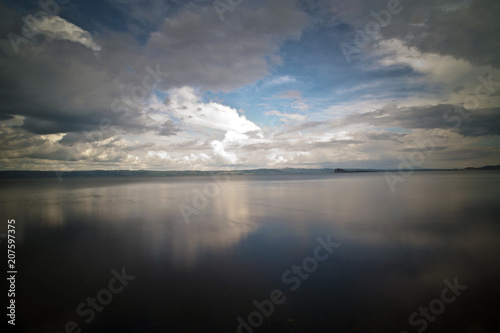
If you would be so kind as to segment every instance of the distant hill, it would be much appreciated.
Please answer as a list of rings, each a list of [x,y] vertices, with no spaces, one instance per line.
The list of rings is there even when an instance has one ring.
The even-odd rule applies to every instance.
[[[497,166],[485,166],[477,168],[473,167],[468,167],[463,170],[500,170],[500,165],[495,165]]]
[[[334,169],[330,168],[318,169],[290,168],[284,168],[282,169],[264,169],[217,171],[160,171],[138,170],[102,170],[80,171],[23,171],[19,170],[7,171],[0,171],[0,179],[38,178],[55,178],[59,177],[68,178],[101,177],[160,177],[183,176],[199,176],[222,175],[304,175],[308,174],[313,175],[322,175],[340,173],[382,172],[389,171],[399,171],[397,170],[365,169],[342,169],[338,168]],[[500,170],[500,165],[495,166],[486,166],[478,168],[470,167],[463,169],[416,169],[413,171],[448,171],[471,170]]]
[[[214,171],[154,171],[140,170],[136,171],[132,170],[103,170],[81,171],[64,171],[66,172],[56,171],[0,171],[0,178],[54,178],[59,176],[65,178],[100,177],[158,177],[181,176],[199,176],[222,175],[290,175],[309,174],[313,175],[332,174],[342,172],[373,172],[377,170],[367,170],[351,169],[347,170],[341,169],[313,169],[291,168],[286,168],[282,169],[258,169],[246,170]]]

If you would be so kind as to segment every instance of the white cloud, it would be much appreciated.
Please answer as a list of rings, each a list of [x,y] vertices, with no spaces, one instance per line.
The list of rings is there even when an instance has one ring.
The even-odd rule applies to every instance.
[[[384,66],[390,66],[405,65],[409,66],[416,71],[424,74],[433,81],[446,82],[455,81],[461,77],[466,72],[470,70],[471,66],[467,61],[454,59],[452,56],[446,56],[430,53],[423,53],[419,51],[414,47],[407,47],[402,40],[393,39],[380,42],[374,54],[379,57],[378,64]]]
[[[43,22],[34,25],[35,29],[33,30],[38,34],[43,35],[52,40],[66,40],[81,44],[95,51],[100,51],[101,47],[93,40],[90,33],[58,16],[48,16]],[[38,22],[30,15],[28,15],[23,19],[28,22]]]
[[[461,59],[457,59],[450,55],[443,55],[435,53],[425,53],[420,51],[416,48],[406,46],[403,41],[396,39],[392,39],[379,42],[374,53],[375,57],[378,58],[375,66],[379,69],[384,67],[395,66],[408,66],[418,73],[424,75],[410,79],[405,84],[410,85],[426,84],[427,90],[435,92],[435,98],[426,100],[427,104],[439,103],[443,102],[461,104],[467,95],[473,93],[475,88],[479,83],[478,76],[488,72],[493,72],[494,68],[490,66],[479,66],[472,64],[466,60]],[[453,91],[456,86],[462,86],[462,94],[458,94]],[[417,96],[421,101],[420,105],[424,101],[421,96]],[[380,97],[376,99],[380,102]]]
[[[288,75],[284,75],[286,76],[282,76],[276,77],[264,83],[264,86],[272,86],[284,84],[298,81],[293,77]]]
[[[232,131],[236,133],[244,133],[261,130],[258,126],[246,118],[246,115],[240,115],[237,110],[228,106],[214,102],[204,103],[200,101],[200,97],[196,95],[193,88],[189,87],[170,90],[170,97],[166,106],[169,111],[189,125],[225,131]]]
[[[278,116],[284,118],[285,118],[285,120],[304,121],[307,117],[306,115],[302,115],[297,113],[282,113],[278,111],[274,110],[270,111],[265,112],[265,115],[271,115]]]
[[[215,154],[223,158],[227,163],[234,164],[238,162],[238,158],[237,157],[234,153],[226,151],[224,146],[222,142],[217,140],[211,141],[211,145],[213,149]]]
[[[230,131],[226,132],[224,140],[226,142],[234,142],[238,143],[241,142],[245,142],[249,140],[249,138],[247,135],[240,133],[238,133],[233,131]]]
[[[171,157],[167,152],[163,151],[148,151],[146,157],[157,157],[161,159],[171,159]]]

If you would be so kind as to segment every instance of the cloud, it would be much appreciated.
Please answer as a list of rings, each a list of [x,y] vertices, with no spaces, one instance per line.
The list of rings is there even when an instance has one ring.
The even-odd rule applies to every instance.
[[[355,29],[374,19],[369,13],[387,8],[387,0],[293,1],[284,0],[243,2],[220,21],[211,1],[106,0],[98,16],[88,18],[80,6],[47,19],[46,25],[14,54],[8,39],[0,40],[0,162],[3,168],[86,169],[206,169],[281,166],[318,167],[396,167],[401,154],[418,150],[418,142],[437,129],[448,141],[435,149],[435,153],[426,160],[430,166],[445,166],[468,157],[473,162],[495,164],[499,131],[499,93],[493,90],[489,96],[482,95],[480,104],[474,111],[464,108],[465,98],[475,92],[481,75],[492,72],[498,64],[499,43],[493,32],[498,30],[499,4],[482,0],[438,1],[422,0],[402,3],[404,7],[365,49],[356,61],[347,66],[338,46],[340,40],[350,41]],[[31,17],[0,3],[0,30],[4,36],[13,31],[21,34],[22,19]],[[269,120],[280,120],[279,126],[257,126]]]
[[[282,76],[273,78],[267,81],[265,81],[264,86],[266,87],[280,85],[297,81],[294,77],[287,75],[286,76]]]
[[[461,135],[473,137],[476,136],[500,135],[500,108],[489,108],[473,110],[468,110],[460,106],[443,104],[433,106],[421,107],[399,108],[392,106],[375,111],[351,116],[344,121],[351,123],[365,123],[377,126],[388,127],[394,127],[408,129],[448,129],[455,128]]]
[[[366,136],[368,140],[383,141],[393,141],[398,143],[402,143],[401,139],[408,135],[403,133],[398,133],[383,131],[379,131],[377,132],[368,132]]]
[[[467,61],[462,59],[457,59],[450,55],[442,55],[435,53],[424,53],[420,51],[415,47],[408,47],[403,41],[396,39],[392,39],[379,42],[371,55],[377,58],[376,62],[379,66],[389,68],[409,68],[419,75],[415,75],[413,80],[417,81],[421,81],[425,80],[426,84],[431,84],[435,87],[442,86],[449,87],[455,84],[469,83],[470,81],[475,80],[479,73],[493,71],[492,67],[486,66],[478,68]]]
[[[286,99],[302,99],[302,97],[301,93],[297,90],[289,90],[281,94],[272,97],[275,97],[273,98]]]
[[[457,94],[464,90],[465,87],[461,85],[462,86],[458,86],[454,87],[452,91]]]
[[[422,152],[422,148],[420,147],[416,148],[405,148],[400,151],[407,153],[417,152]],[[433,146],[432,149],[433,152],[437,151],[441,151],[446,149],[449,147],[443,146]]]
[[[93,35],[65,19],[55,16],[48,17],[46,24],[39,28],[38,33],[45,38],[33,38],[26,44],[21,44],[19,56],[6,56],[11,47],[6,39],[0,45],[5,51],[0,57],[2,72],[0,79],[0,96],[3,102],[0,112],[3,118],[19,115],[25,117],[23,128],[39,134],[98,130],[101,119],[109,119],[114,126],[128,132],[156,131],[163,134],[175,133],[162,127],[169,118],[157,122],[150,117],[148,101],[155,91],[149,89],[141,101],[128,104],[112,104],[117,100],[131,100],[130,95],[142,89],[144,80],[148,74],[147,67],[170,73],[167,79],[163,78],[162,82],[147,81],[157,85],[157,89],[165,91],[186,86],[194,86],[204,89],[229,91],[267,76],[269,67],[273,65],[268,60],[278,53],[281,43],[290,38],[297,38],[306,24],[307,16],[288,1],[278,1],[254,6],[241,5],[224,23],[220,22],[212,5],[200,5],[193,3],[184,6],[176,5],[177,10],[167,17],[163,16],[156,30],[151,31],[143,46],[129,34],[104,29],[97,35]],[[239,131],[246,130],[250,124],[231,118],[228,126],[223,119],[218,119],[221,128],[228,129],[235,125]],[[15,28],[16,20],[2,20],[2,30],[19,30],[23,22],[19,19]],[[206,108],[224,109],[219,105],[207,103]],[[144,16],[156,14],[145,9]],[[100,50],[98,58],[92,51]],[[6,14],[12,12],[7,6]],[[125,113],[116,109],[127,109]],[[157,8],[151,1],[151,8]],[[131,5],[140,7],[136,2]]]
[[[166,136],[170,136],[174,135],[181,130],[179,128],[175,126],[174,122],[172,120],[168,120],[161,125],[160,130],[158,133],[158,135]]]
[[[56,40],[65,40],[77,43],[89,48],[96,52],[101,50],[101,48],[93,39],[90,33],[73,24],[58,16],[47,16],[40,24],[32,15],[28,15],[22,20],[29,22],[38,22],[33,25],[33,30],[35,34],[42,35],[49,39]]]
[[[184,88],[174,89],[169,93],[169,97],[166,103],[166,108],[167,112],[171,113],[188,125],[225,131],[233,131],[237,133],[244,133],[261,130],[258,126],[247,119],[245,115],[240,115],[236,109],[214,102],[204,103],[200,101],[200,97],[196,95],[193,88],[189,87],[182,87]]]
[[[224,146],[223,143],[217,140],[211,141],[211,145],[213,149],[215,154],[219,156],[223,159],[225,163],[233,164],[237,163],[238,159],[236,155],[234,153],[228,152],[226,151]]]
[[[334,139],[323,142],[314,142],[309,145],[313,147],[311,148],[331,148],[355,144],[362,144],[363,142],[364,141],[356,140],[337,140]]]
[[[90,131],[74,132],[70,132],[62,135],[61,139],[57,142],[66,146],[72,146],[78,143],[85,142],[98,142],[102,140],[106,140],[113,137],[117,135],[117,131],[109,130],[107,131],[96,131],[88,132]]]
[[[13,116],[5,114],[5,115],[0,114],[0,121],[9,120],[14,118]]]
[[[294,1],[280,0],[262,3],[259,8],[243,3],[221,23],[212,5],[205,6],[187,5],[181,9],[174,15],[165,19],[159,29],[151,34],[145,47],[148,57],[163,65],[172,74],[165,84],[179,86],[198,86],[215,91],[230,91],[264,78],[269,72],[269,67],[281,62],[278,53],[281,43],[286,40],[299,37],[307,22],[307,16],[295,7]],[[278,79],[277,84],[292,79],[288,77]]]
[[[496,19],[500,14],[500,3],[486,0],[446,0],[442,1],[420,0],[421,1],[400,2],[403,9],[399,14],[392,15],[387,25],[380,29],[380,40],[398,39],[424,53],[433,53],[467,61],[476,65],[490,65],[496,68],[500,67],[500,60],[497,55],[500,51],[500,41],[490,32],[499,30],[500,22]],[[348,25],[350,34],[346,41],[352,42],[355,34],[354,27],[364,29],[366,24],[374,19],[370,14],[373,10],[375,14],[387,9],[388,0],[355,0],[344,3],[346,8],[333,14],[330,9],[330,1],[316,1],[320,8],[313,11],[319,15],[336,15],[336,25]],[[370,52],[370,45],[363,52]]]
[[[466,9],[470,7],[474,0],[460,0],[462,1],[457,1],[453,3],[444,4],[439,7],[444,13],[454,13],[458,11]]]
[[[309,106],[302,100],[296,100],[289,106],[296,109],[301,109],[299,110],[305,111],[309,110]]]
[[[263,114],[268,115],[272,115],[281,117],[287,120],[298,121],[304,121],[307,117],[306,115],[302,115],[297,113],[282,113],[278,111],[274,110],[270,111],[268,111]]]

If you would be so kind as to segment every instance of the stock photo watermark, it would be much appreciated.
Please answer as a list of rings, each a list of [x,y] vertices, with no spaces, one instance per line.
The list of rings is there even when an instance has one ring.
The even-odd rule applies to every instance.
[[[37,31],[44,27],[47,24],[49,16],[56,16],[59,12],[60,8],[59,5],[64,5],[68,4],[72,0],[39,0],[38,5],[42,10],[37,12],[32,15],[28,15],[21,20],[25,23],[24,24],[21,29],[22,37],[12,32],[10,32],[7,36],[13,49],[15,54],[19,53],[19,48],[20,44],[28,44],[30,39],[34,37],[37,33]]]
[[[318,268],[320,262],[326,261],[341,244],[332,242],[330,234],[324,239],[318,236],[315,240],[319,243],[314,250],[312,256],[307,257],[298,265],[293,265],[281,275],[281,281],[287,286],[289,290],[293,292],[299,289],[302,282],[308,279]],[[246,317],[246,319],[241,316],[236,317],[237,324],[236,333],[252,333],[264,323],[265,318],[269,318],[274,312],[277,306],[285,303],[286,299],[285,292],[281,289],[273,289],[269,295],[269,299],[265,299],[261,301],[254,300],[252,303],[256,310],[251,312]]]
[[[442,282],[447,286],[441,290],[440,297],[430,300],[428,307],[419,307],[418,312],[413,312],[409,317],[408,321],[411,326],[416,328],[417,332],[421,333],[425,331],[430,323],[434,322],[438,316],[444,312],[446,308],[446,304],[450,304],[454,302],[458,296],[460,296],[462,291],[466,290],[469,286],[465,285],[460,285],[458,282],[458,277],[455,277],[452,284],[447,278]],[[407,331],[403,331],[400,333],[408,333]]]
[[[221,176],[211,176],[213,182],[205,185],[202,190],[198,189],[193,189],[192,205],[188,205],[184,203],[180,203],[178,206],[180,212],[183,217],[185,223],[189,224],[191,221],[190,219],[192,215],[199,215],[202,210],[206,208],[209,204],[211,199],[213,199],[219,195],[220,195],[221,190],[227,183],[230,176],[226,175],[222,181]]]
[[[442,144],[446,142],[447,138],[438,140],[437,138],[430,137],[416,143],[417,147],[407,157],[399,156],[398,173],[387,171],[384,175],[391,192],[395,192],[397,183],[403,183],[414,173],[415,169],[423,165],[427,157],[431,156],[435,152],[437,144]],[[443,115],[444,122],[449,123],[454,123],[452,128],[457,129],[462,125],[464,120],[470,118],[472,111],[480,106],[480,101],[486,101],[491,95],[497,91],[494,87],[500,87],[500,81],[493,81],[493,76],[491,72],[487,74],[478,76],[479,83],[474,90],[474,94],[470,94],[464,99],[463,103],[469,110],[456,106],[451,109],[446,110]]]
[[[365,23],[364,30],[358,27],[355,27],[355,34],[352,42],[341,42],[339,46],[348,64],[351,63],[353,55],[361,54],[363,49],[367,47],[371,42],[381,38],[380,33],[381,29],[388,26],[391,22],[393,16],[401,13],[404,9],[404,7],[399,0],[389,0],[387,3],[387,9],[383,9],[378,12],[372,10],[369,15],[375,19]],[[413,0],[407,0],[410,2]]]
[[[16,261],[16,254],[15,250],[16,246],[15,231],[15,225],[16,221],[13,219],[8,219],[7,222],[8,229],[6,234],[2,234],[0,237],[4,238],[6,235],[8,245],[7,248],[7,272],[8,290],[7,295],[9,299],[7,310],[8,310],[7,317],[9,317],[8,324],[15,326],[16,314],[16,276],[17,272]]]
[[[113,100],[110,106],[111,111],[120,115],[119,119],[122,120],[133,115],[134,114],[133,107],[145,102],[150,94],[154,91],[158,84],[162,82],[169,74],[168,72],[161,72],[160,66],[157,64],[154,70],[149,66],[145,68],[147,73],[142,80],[142,85],[135,85],[126,92],[122,93],[121,97]],[[89,143],[96,141],[93,139],[103,140],[105,131],[109,129],[112,125],[112,120],[108,118],[102,118],[99,123],[99,133],[91,133],[85,130],[81,131]],[[67,153],[65,159],[67,162],[72,160],[76,161],[81,153],[86,150],[84,143],[78,143],[76,147],[72,147]],[[55,172],[59,182],[63,181],[62,175],[65,171],[55,170]]]
[[[90,324],[95,319],[97,311],[99,313],[103,311],[105,306],[109,305],[113,299],[113,295],[116,295],[122,292],[127,285],[128,287],[129,281],[135,280],[135,276],[127,275],[124,266],[120,272],[114,269],[110,270],[113,277],[108,281],[107,288],[104,288],[98,291],[95,297],[87,297],[86,300],[77,305],[75,310],[77,315],[81,317],[87,317],[83,320],[86,324]],[[69,321],[64,325],[64,330],[59,333],[80,333],[82,330],[76,321]]]

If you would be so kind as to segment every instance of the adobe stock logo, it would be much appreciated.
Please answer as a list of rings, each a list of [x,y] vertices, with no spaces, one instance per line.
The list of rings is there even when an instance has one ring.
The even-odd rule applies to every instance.
[[[319,237],[315,238],[319,245],[317,245],[313,252],[313,255],[303,259],[300,265],[292,265],[290,269],[286,270],[282,275],[282,282],[288,286],[289,290],[293,292],[299,289],[302,282],[308,279],[318,268],[320,262],[326,261],[341,244],[332,242],[331,235],[328,235],[325,240]],[[260,302],[255,299],[252,303],[256,310],[249,313],[246,320],[239,315],[236,319],[238,325],[236,329],[236,333],[252,333],[264,323],[265,318],[269,318],[274,312],[277,306],[285,303],[286,299],[285,292],[280,289],[273,289],[269,295],[269,299],[265,299]]]
[[[220,193],[221,189],[225,187],[227,182],[228,182],[229,176],[225,175],[223,181],[221,176],[211,176],[213,182],[206,184],[203,188],[203,192],[199,189],[194,189],[193,192],[194,194],[192,198],[192,207],[184,203],[180,203],[178,207],[183,218],[186,224],[192,223],[190,217],[193,215],[199,215],[201,211],[207,207],[212,199],[216,198]]]
[[[390,24],[393,17],[399,14],[403,11],[404,7],[399,0],[389,0],[387,3],[387,10],[383,9],[378,12],[371,11],[370,14],[374,19],[366,23],[364,31],[359,27],[355,27],[355,34],[352,43],[343,42],[339,44],[341,50],[348,64],[351,63],[353,55],[358,55],[362,53],[362,49],[366,48],[371,42],[381,38],[381,34],[380,33],[381,29],[386,27]],[[407,0],[410,2],[413,0]]]
[[[113,299],[113,295],[121,293],[131,280],[135,280],[135,276],[127,275],[124,266],[120,273],[114,269],[110,270],[113,276],[109,281],[107,287],[97,292],[96,297],[87,297],[85,301],[80,303],[76,308],[76,313],[82,317],[88,316],[84,321],[86,324],[90,324],[96,317],[96,312],[101,312],[104,310],[104,306],[109,305]],[[75,321],[69,321],[65,324],[64,330],[59,333],[80,333],[83,331]]]
[[[111,112],[118,114],[120,120],[122,120],[136,116],[139,114],[137,110],[148,98],[154,91],[159,83],[163,82],[163,78],[167,77],[169,73],[160,71],[160,65],[156,65],[155,70],[149,66],[144,69],[149,73],[142,78],[142,85],[135,85],[129,90],[122,93],[121,98],[114,99],[110,105]],[[99,123],[99,131],[89,132],[85,130],[81,132],[87,140],[87,143],[83,142],[79,142],[67,150],[65,161],[79,161],[83,152],[88,149],[87,144],[91,144],[96,141],[101,141],[105,139],[105,131],[111,128],[113,124],[112,120],[108,118],[102,118]],[[64,171],[56,169],[54,171],[59,182],[63,182],[63,177]]]
[[[446,279],[443,281],[447,288],[442,289],[440,297],[432,300],[427,307],[420,307],[417,312],[412,313],[409,317],[408,321],[411,326],[416,327],[418,333],[424,332],[427,328],[429,322],[434,322],[438,316],[442,314],[446,308],[446,304],[450,304],[456,300],[457,296],[461,296],[461,291],[467,290],[468,286],[459,284],[456,276],[452,283]],[[403,331],[400,333],[407,333],[409,332]]]
[[[68,4],[71,0],[57,0],[57,2],[53,0],[39,0],[38,3],[39,6],[42,10],[32,15],[28,15],[21,20],[25,23],[22,27],[21,34],[25,37],[22,37],[12,32],[10,32],[7,36],[13,49],[15,54],[19,53],[19,44],[28,44],[29,40],[35,36],[40,29],[44,27],[47,23],[50,16],[58,15],[60,9],[59,5],[64,5]]]

